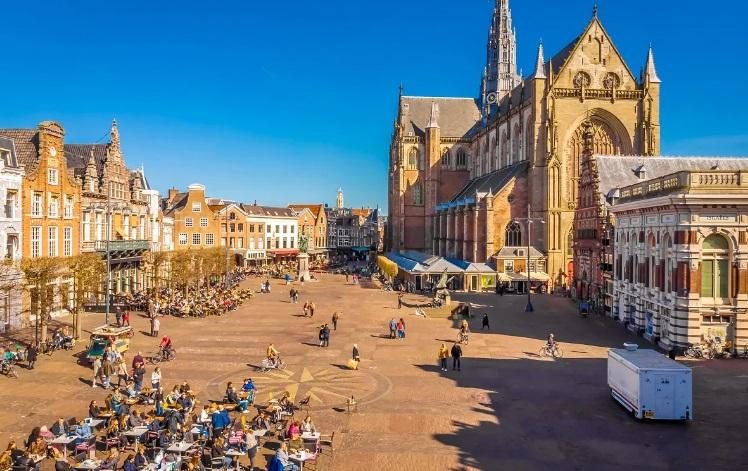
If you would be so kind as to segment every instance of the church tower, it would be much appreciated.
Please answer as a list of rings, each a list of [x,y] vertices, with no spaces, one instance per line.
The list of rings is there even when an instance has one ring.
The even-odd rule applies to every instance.
[[[336,209],[343,209],[344,207],[344,199],[343,192],[342,188],[338,188],[336,198]]]
[[[511,12],[509,8],[509,0],[496,0],[496,4],[493,12],[486,50],[487,54],[486,63],[483,73],[481,88],[481,112],[485,118],[489,115],[497,103],[521,82],[521,78],[517,72],[516,51],[516,36],[512,24]]]

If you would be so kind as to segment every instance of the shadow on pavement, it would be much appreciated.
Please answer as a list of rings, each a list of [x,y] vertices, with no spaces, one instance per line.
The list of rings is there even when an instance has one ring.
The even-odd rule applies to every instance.
[[[694,420],[689,423],[675,422],[643,422],[636,419],[612,399],[607,384],[607,360],[603,358],[542,360],[534,359],[492,359],[463,357],[462,372],[449,371],[443,372],[434,364],[415,365],[425,371],[439,374],[453,381],[455,387],[484,391],[471,394],[475,402],[473,411],[480,415],[453,419],[454,432],[433,435],[439,442],[458,449],[460,465],[469,468],[486,469],[737,469],[748,460],[748,450],[744,445],[744,435],[737,431],[744,430],[745,409],[745,389],[731,381],[714,382],[715,371],[695,369],[694,402]]]

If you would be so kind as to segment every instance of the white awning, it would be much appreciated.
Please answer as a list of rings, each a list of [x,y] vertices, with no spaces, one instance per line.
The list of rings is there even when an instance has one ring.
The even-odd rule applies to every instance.
[[[550,276],[544,272],[531,272],[530,277],[531,281],[537,281],[544,282],[550,280]],[[527,280],[527,272],[521,272],[517,274],[520,275],[520,279]]]

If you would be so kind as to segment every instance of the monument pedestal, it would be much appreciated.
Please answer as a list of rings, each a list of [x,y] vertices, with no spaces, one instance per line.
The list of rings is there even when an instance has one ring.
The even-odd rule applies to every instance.
[[[298,254],[297,258],[298,262],[298,271],[297,280],[302,281],[300,280],[308,281],[310,280],[309,267],[309,255],[303,252]]]

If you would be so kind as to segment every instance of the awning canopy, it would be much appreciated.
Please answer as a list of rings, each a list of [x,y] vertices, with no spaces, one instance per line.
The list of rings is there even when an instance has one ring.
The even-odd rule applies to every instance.
[[[531,281],[537,281],[544,282],[550,280],[550,276],[544,272],[536,272],[534,271],[530,273],[530,277]],[[521,280],[527,280],[527,272],[521,272],[516,275],[519,275]]]
[[[272,250],[268,250],[269,254],[272,256],[285,256],[298,255],[299,251],[298,249],[276,249]]]

